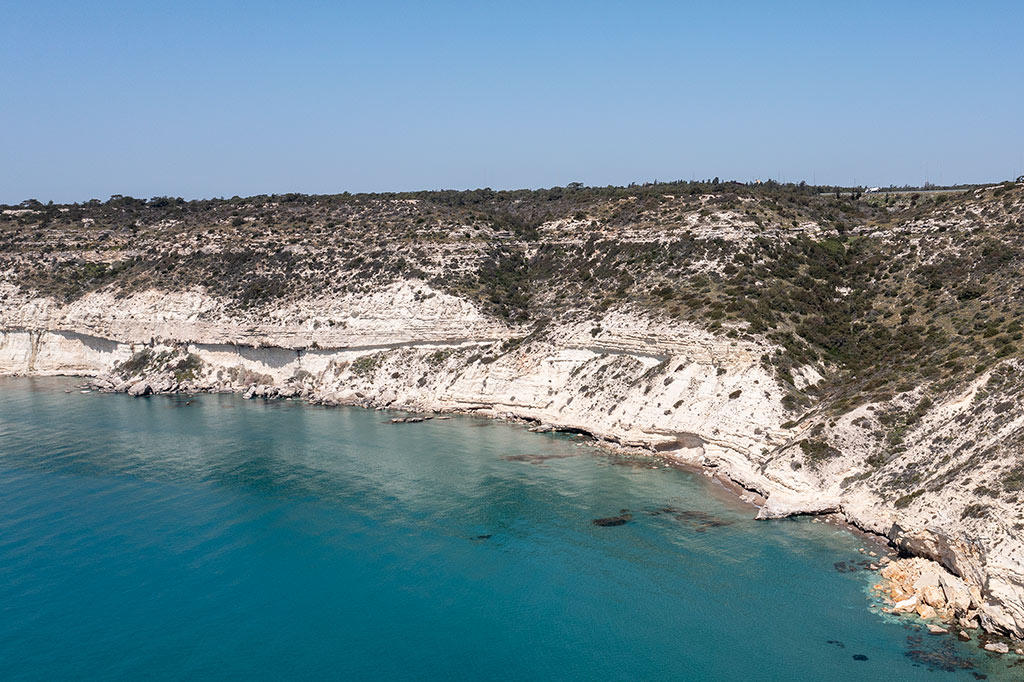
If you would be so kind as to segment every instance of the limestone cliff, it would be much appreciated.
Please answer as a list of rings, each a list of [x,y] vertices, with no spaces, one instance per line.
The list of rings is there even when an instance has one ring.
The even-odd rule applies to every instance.
[[[106,389],[133,392],[226,390],[267,397],[300,397],[325,403],[510,416],[677,458],[735,480],[761,503],[760,518],[836,511],[864,529],[885,535],[905,553],[935,559],[967,585],[950,613],[993,629],[1024,636],[1024,364],[1019,353],[1019,227],[1024,191],[984,189],[927,208],[852,206],[840,227],[797,188],[791,205],[742,194],[726,207],[712,188],[683,201],[660,187],[656,198],[598,195],[590,204],[570,204],[568,214],[528,220],[530,204],[503,204],[497,218],[425,207],[430,197],[342,202],[323,215],[309,214],[312,237],[279,226],[257,231],[245,213],[180,218],[189,229],[136,217],[127,230],[46,226],[3,233],[9,247],[0,264],[0,374],[88,374]],[[353,237],[356,225],[375,220],[401,238]],[[959,280],[948,280],[948,268],[966,267]]]

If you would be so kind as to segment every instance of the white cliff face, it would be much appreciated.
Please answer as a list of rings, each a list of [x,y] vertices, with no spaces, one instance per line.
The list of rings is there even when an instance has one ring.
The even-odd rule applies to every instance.
[[[132,356],[132,346],[105,338],[64,331],[0,331],[0,374],[69,375],[94,375]]]
[[[681,441],[692,442],[698,433],[706,450],[746,450],[778,439],[773,433],[783,413],[779,403],[783,394],[759,362],[764,349],[749,343],[717,338],[694,327],[666,327],[622,313],[613,313],[600,320],[600,331],[590,322],[558,328],[542,341],[526,340],[511,351],[490,345],[479,348],[461,347],[456,352],[414,351],[381,354],[372,372],[361,375],[349,366],[335,375],[327,373],[319,380],[326,393],[358,390],[370,403],[396,403],[426,409],[460,409],[496,414],[512,413],[520,417],[583,430],[622,443],[675,449]],[[387,380],[397,371],[403,380]]]
[[[149,343],[159,341],[268,346],[291,349],[322,348],[377,348],[435,341],[449,344],[461,340],[493,340],[507,337],[508,328],[485,317],[467,301],[435,291],[415,281],[402,281],[370,294],[351,293],[339,298],[310,299],[255,314],[230,310],[222,301],[204,291],[168,292],[150,290],[121,298],[109,292],[93,292],[63,307],[51,299],[31,297],[10,285],[0,284],[0,329],[35,331],[61,330],[128,343]],[[2,366],[3,371],[17,371]]]
[[[483,315],[473,304],[415,281],[402,281],[369,293],[299,301],[257,313],[233,310],[211,293],[146,291],[122,298],[99,291],[67,305],[29,295],[8,284],[0,292],[0,374],[63,374],[106,375],[144,350],[167,357],[108,380],[109,386],[144,394],[150,390],[252,390],[254,384],[328,403],[515,416],[560,428],[578,429],[618,444],[649,449],[716,472],[765,497],[761,518],[836,510],[861,527],[885,535],[906,551],[936,560],[978,592],[970,606],[986,626],[1024,635],[1024,546],[1019,499],[989,498],[983,516],[964,515],[977,504],[977,487],[1004,473],[977,453],[1024,433],[1021,407],[1006,408],[1006,388],[992,387],[992,371],[978,378],[965,392],[934,406],[911,432],[910,445],[882,464],[870,457],[884,447],[872,433],[885,406],[863,406],[837,418],[791,421],[798,415],[785,407],[787,391],[763,357],[778,350],[766,341],[734,340],[685,323],[659,321],[623,307],[595,319],[553,323],[540,332],[517,328]],[[807,459],[798,444],[821,435],[836,451],[820,461]],[[198,369],[175,373],[171,364],[191,352]],[[819,377],[808,367],[795,380],[812,385]]]

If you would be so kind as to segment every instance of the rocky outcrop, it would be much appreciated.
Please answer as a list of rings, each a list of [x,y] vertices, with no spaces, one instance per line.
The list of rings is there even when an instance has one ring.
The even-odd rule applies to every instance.
[[[150,395],[154,392],[152,387],[149,382],[143,380],[134,383],[128,387],[127,392],[130,396],[137,397]]]
[[[891,606],[891,611],[897,613],[915,613],[923,619],[937,619],[966,628],[978,628],[983,599],[979,586],[971,584],[945,570],[938,563],[919,557],[895,560],[881,568],[880,573],[885,582],[876,585],[875,589],[884,595]]]

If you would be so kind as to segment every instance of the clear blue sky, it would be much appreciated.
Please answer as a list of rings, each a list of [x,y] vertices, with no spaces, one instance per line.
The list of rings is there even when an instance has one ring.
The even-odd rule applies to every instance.
[[[0,11],[0,202],[105,199],[110,195],[207,197],[295,191],[312,193],[484,187],[507,188],[720,177],[743,180],[762,178],[872,185],[993,181],[1024,174],[1024,6],[1022,2],[574,2],[59,2],[12,0]]]

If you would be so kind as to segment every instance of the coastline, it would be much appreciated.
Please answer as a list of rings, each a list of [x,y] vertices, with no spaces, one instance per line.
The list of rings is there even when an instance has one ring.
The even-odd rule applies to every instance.
[[[784,517],[760,515],[768,498],[716,466],[708,466],[670,451],[660,451],[654,446],[640,447],[597,437],[577,426],[564,427],[556,424],[539,424],[534,420],[507,413],[493,413],[487,410],[464,410],[454,409],[426,410],[414,405],[397,405],[347,404],[313,398],[272,396],[263,397],[245,394],[244,399],[287,400],[328,407],[356,407],[369,410],[402,412],[427,417],[454,415],[482,418],[519,426],[536,433],[555,432],[576,434],[586,439],[587,443],[610,454],[654,460],[662,465],[702,477],[734,502],[750,510],[758,520],[772,520]],[[890,568],[901,562],[927,561],[932,572],[948,573],[937,563],[928,558],[904,552],[890,537],[860,525],[840,508],[834,511],[793,513],[785,516],[811,516],[812,522],[832,525],[858,537],[865,546],[859,550],[865,557],[863,569],[877,574],[879,582],[871,592],[875,596],[898,591],[900,586],[887,578],[877,560],[866,557],[884,557]],[[975,613],[958,620],[952,616],[938,620],[947,627],[949,635],[977,641],[980,649],[989,644],[1000,646],[1007,633],[985,627]],[[44,376],[88,379],[77,388],[106,393],[118,393],[98,374],[47,373],[10,375],[5,376]],[[195,388],[188,390],[173,390],[134,396],[221,393],[243,394],[253,393],[251,386],[247,391]],[[892,610],[893,600],[883,597],[882,613],[915,615],[914,609]],[[1006,651],[990,649],[993,653],[1020,654],[1020,641],[1009,636]],[[934,627],[936,616],[918,613],[922,627]],[[869,601],[865,606],[872,610],[877,606]],[[965,636],[965,631],[978,633]],[[902,589],[913,589],[904,584]]]
[[[320,549],[294,558],[324,580],[315,593],[351,583],[349,573],[328,570],[330,558],[351,550],[355,567],[374,561],[381,544],[361,533],[367,516],[404,535],[405,517],[420,529],[433,567],[455,578],[485,562],[497,588],[514,575],[536,586],[521,593],[528,601],[548,595],[559,580],[576,584],[585,574],[670,606],[656,628],[663,636],[671,660],[707,657],[700,614],[708,614],[718,633],[716,658],[732,656],[753,663],[747,654],[799,640],[799,648],[859,679],[881,670],[899,671],[925,682],[936,674],[912,667],[906,652],[919,647],[905,640],[908,635],[924,635],[926,652],[950,651],[990,679],[1013,679],[1015,656],[997,658],[950,637],[929,637],[918,622],[886,617],[870,607],[865,588],[877,576],[860,567],[858,548],[873,549],[844,528],[804,518],[754,524],[753,513],[706,476],[694,477],[652,456],[617,455],[578,435],[552,433],[533,438],[526,425],[439,415],[423,423],[391,424],[392,419],[414,416],[400,412],[326,407],[295,401],[246,401],[237,395],[162,394],[139,400],[79,388],[86,379],[57,377],[0,381],[8,430],[13,427],[8,473],[15,476],[34,461],[68,491],[94,485],[127,489],[126,500],[103,495],[107,515],[145,529],[189,528],[190,518],[202,524],[207,515],[192,510],[181,519],[169,514],[177,505],[133,509],[136,488],[159,499],[176,492],[234,515],[268,507],[292,509],[293,531]],[[624,622],[631,633],[649,641],[649,631],[628,626],[630,614],[652,615],[630,599],[612,607],[600,591],[586,589],[572,595],[582,612],[602,614],[613,608],[622,615],[603,629],[614,644]],[[496,591],[470,580],[453,583],[503,612],[512,599],[492,599]],[[253,542],[254,553],[267,556],[269,539],[250,525],[232,527]],[[602,528],[592,522],[619,514],[625,507],[634,515],[624,528]],[[405,571],[408,548],[398,545],[387,561]],[[100,516],[99,506],[88,499],[73,503],[87,518]],[[745,614],[742,639],[751,646],[731,644],[727,633],[737,633],[737,614]],[[538,548],[554,573],[530,572]],[[431,613],[459,613],[433,604],[435,591],[425,594]],[[93,538],[89,526],[73,525],[74,537]],[[267,577],[274,581],[280,564],[268,557]],[[872,662],[864,666],[851,660],[851,654],[866,654]],[[583,546],[590,561],[569,562]],[[432,481],[456,495],[436,496]],[[259,590],[245,589],[256,605]],[[153,534],[138,534],[141,542],[152,542]],[[58,523],[66,508],[51,513]],[[690,634],[663,632],[673,626]],[[845,650],[825,640],[845,641]],[[282,527],[272,512],[269,525]],[[792,666],[779,658],[780,672]],[[287,591],[279,603],[289,609]]]
[[[140,395],[169,392],[235,392],[250,397],[303,399],[322,404],[475,415],[521,422],[529,427],[587,433],[598,441],[626,452],[657,456],[715,479],[765,519],[838,513],[857,529],[885,538],[905,555],[927,557],[976,587],[982,627],[1024,637],[1024,536],[999,519],[1020,517],[1012,503],[1001,499],[988,515],[970,514],[978,469],[965,467],[985,447],[1017,422],[1007,422],[1016,384],[992,391],[992,382],[1019,369],[1012,358],[936,401],[896,457],[890,456],[884,419],[892,411],[914,409],[919,391],[861,405],[842,414],[803,408],[793,400],[823,379],[810,365],[791,372],[792,385],[782,381],[771,360],[780,349],[764,337],[713,332],[697,325],[659,318],[628,306],[609,310],[597,318],[565,319],[532,331],[486,317],[468,302],[415,281],[399,281],[368,294],[354,294],[342,300],[312,300],[258,313],[227,310],[224,302],[205,293],[148,291],[121,297],[98,291],[66,305],[0,284],[0,374],[88,376],[102,389]],[[948,451],[942,487],[921,488],[908,473],[935,467],[935,451]],[[986,479],[1001,476],[1000,462],[992,459],[981,468]]]

